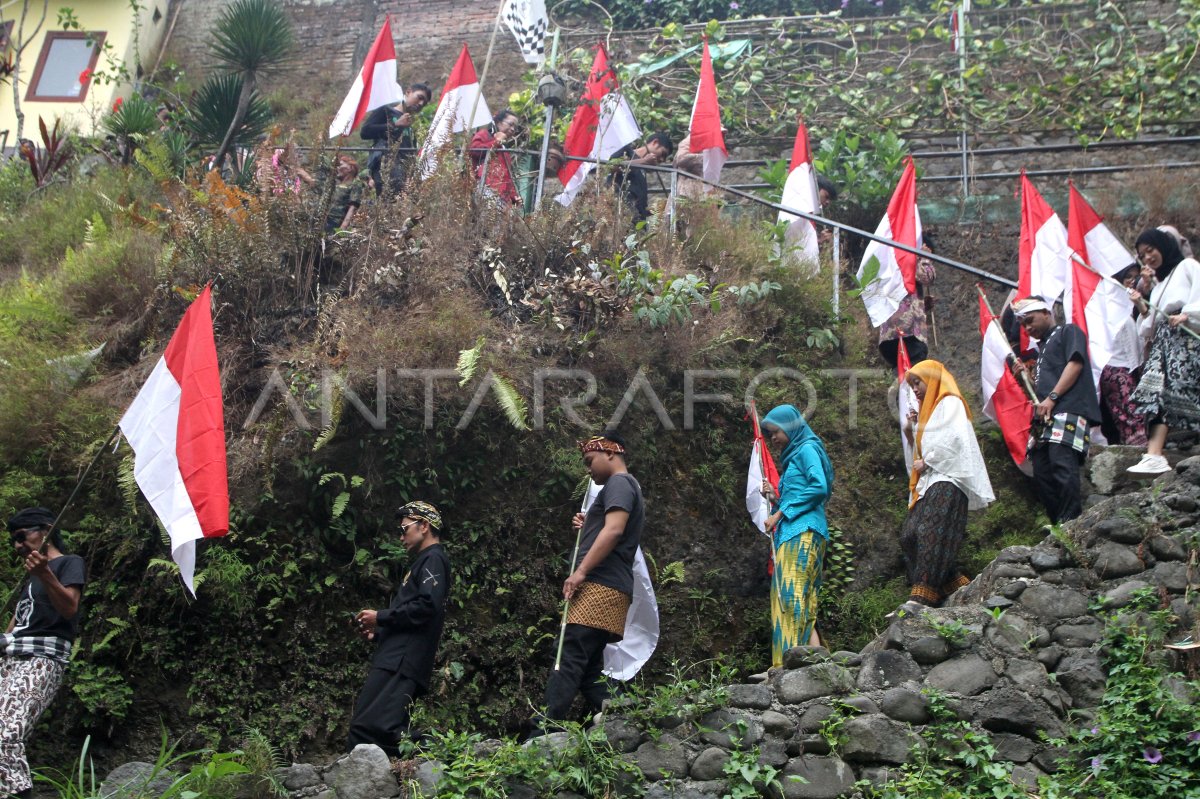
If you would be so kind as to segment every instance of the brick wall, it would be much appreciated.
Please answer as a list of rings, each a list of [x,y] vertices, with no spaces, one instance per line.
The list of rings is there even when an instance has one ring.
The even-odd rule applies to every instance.
[[[467,42],[478,70],[482,69],[498,7],[498,0],[279,0],[293,22],[297,45],[295,55],[282,71],[264,82],[264,92],[286,91],[290,85],[336,105],[361,64],[386,15],[390,14],[401,83],[426,82],[439,92],[463,44]],[[175,0],[183,4],[168,53],[191,73],[202,75],[215,65],[209,50],[213,23],[231,0]],[[498,34],[486,92],[494,111],[503,106],[509,93],[521,88],[520,75],[526,70],[511,33],[503,25]]]

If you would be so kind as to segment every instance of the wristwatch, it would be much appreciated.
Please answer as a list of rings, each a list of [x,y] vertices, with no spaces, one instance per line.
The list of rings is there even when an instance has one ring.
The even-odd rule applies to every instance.
[[[1049,400],[1056,402],[1059,400],[1060,396],[1057,392],[1053,391],[1047,396]]]

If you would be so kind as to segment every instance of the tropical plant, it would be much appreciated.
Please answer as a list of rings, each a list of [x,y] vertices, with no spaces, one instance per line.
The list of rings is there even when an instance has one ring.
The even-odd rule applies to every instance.
[[[19,153],[28,163],[35,185],[40,188],[52,181],[55,176],[70,160],[74,154],[74,147],[68,138],[60,133],[61,119],[56,119],[52,130],[48,130],[44,120],[39,116],[39,130],[44,145],[40,149],[29,140],[20,140]]]
[[[160,125],[154,106],[139,94],[135,94],[125,100],[119,102],[115,105],[113,111],[103,118],[101,126],[117,140],[120,161],[124,165],[131,163],[135,151]]]
[[[246,110],[239,119],[237,115],[243,93],[244,83],[242,76],[235,74],[211,75],[195,94],[189,106],[184,125],[200,146],[217,146],[221,144],[229,132],[233,131],[232,144],[240,146],[251,145],[266,129],[271,115],[267,105],[255,91],[251,93]]]
[[[280,6],[273,0],[236,0],[222,12],[215,25],[212,54],[242,79],[236,110],[217,151],[215,161],[219,168],[234,144],[235,139],[249,111],[259,76],[269,72],[280,65],[287,56],[293,44],[293,35],[290,23]]]

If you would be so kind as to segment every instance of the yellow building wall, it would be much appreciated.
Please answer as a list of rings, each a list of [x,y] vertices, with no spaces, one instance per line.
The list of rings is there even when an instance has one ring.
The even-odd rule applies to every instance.
[[[138,0],[143,7],[135,17],[128,0],[71,0],[70,5],[84,32],[105,32],[105,46],[96,65],[96,72],[112,72],[120,62],[124,62],[132,80],[136,80],[135,40],[141,53],[144,70],[150,70],[168,24],[170,0]],[[21,106],[25,119],[22,136],[41,144],[38,129],[39,115],[51,129],[55,119],[62,118],[64,128],[85,135],[94,135],[99,129],[100,121],[111,109],[117,97],[128,97],[132,90],[130,81],[119,84],[92,79],[83,102],[51,102],[25,99],[48,32],[63,30],[56,26],[58,2],[51,0],[46,24],[22,54],[21,73],[17,76]],[[10,83],[0,87],[0,131],[8,131],[6,146],[11,149],[17,145],[17,119],[13,99],[13,87]],[[37,17],[31,12],[25,26],[27,30],[36,24]],[[135,23],[141,31],[135,38]],[[17,32],[14,24],[12,36],[16,40]]]

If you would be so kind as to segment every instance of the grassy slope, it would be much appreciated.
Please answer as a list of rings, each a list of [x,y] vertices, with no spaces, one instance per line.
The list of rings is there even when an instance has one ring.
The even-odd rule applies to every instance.
[[[202,547],[200,600],[184,600],[152,517],[128,480],[127,450],[103,457],[67,521],[71,545],[90,563],[84,626],[68,685],[49,722],[58,736],[40,735],[34,759],[63,756],[91,732],[100,752],[156,749],[161,724],[192,743],[226,740],[251,724],[292,754],[338,748],[368,653],[345,626],[350,611],[382,604],[404,566],[390,514],[405,499],[421,497],[439,504],[450,523],[449,544],[457,581],[433,694],[424,704],[427,723],[496,732],[520,730],[540,698],[557,628],[558,594],[581,474],[574,442],[608,420],[640,366],[677,429],[666,431],[642,395],[623,423],[649,506],[645,547],[656,573],[663,632],[658,652],[640,680],[662,680],[675,660],[686,665],[718,656],[745,672],[762,670],[768,660],[766,541],[750,527],[742,504],[749,433],[740,399],[750,377],[765,368],[796,368],[814,381],[813,426],[826,440],[839,477],[829,516],[856,554],[856,582],[827,598],[823,634],[834,648],[858,648],[902,596],[896,534],[905,511],[900,453],[869,331],[860,320],[832,321],[823,291],[771,265],[763,236],[744,217],[736,226],[698,214],[686,243],[655,234],[645,245],[648,262],[668,277],[692,273],[710,284],[775,280],[782,287],[762,302],[739,305],[725,291],[720,309],[692,306],[687,317],[656,328],[634,318],[633,300],[614,289],[614,275],[636,282],[635,260],[605,196],[519,222],[474,207],[455,175],[439,175],[416,198],[369,210],[362,229],[325,262],[315,259],[310,212],[287,196],[263,199],[213,183],[156,180],[141,169],[108,171],[33,195],[12,168],[0,174],[0,200],[9,223],[0,227],[1,354],[11,375],[0,386],[0,512],[38,501],[56,507],[154,363],[197,284],[216,279],[216,328],[222,363],[234,508],[229,538]],[[523,433],[510,427],[491,396],[464,430],[455,429],[478,383],[437,382],[432,429],[425,430],[420,381],[396,378],[395,368],[447,367],[484,335],[479,374],[493,368],[532,402],[536,368],[585,368],[597,379],[597,395],[576,426],[556,406],[555,397],[577,387],[550,384],[544,428]],[[1000,502],[973,520],[964,559],[978,568],[999,545],[1033,528],[1029,503],[993,438],[983,438]],[[328,427],[319,416],[321,370],[336,370],[372,406],[380,367],[387,369],[386,428],[377,431],[349,407]],[[732,394],[731,400],[697,405],[693,430],[682,429],[685,369],[735,369],[736,378],[702,383],[698,390]],[[89,377],[73,386],[45,359],[109,342]],[[275,370],[312,424],[301,430],[276,394],[253,425],[244,421]],[[804,399],[793,382],[773,380],[759,387],[759,407]],[[863,367],[855,426],[849,424],[848,380],[819,370]],[[813,328],[835,330],[841,346],[825,352],[806,343]],[[642,275],[661,296],[661,277]]]

